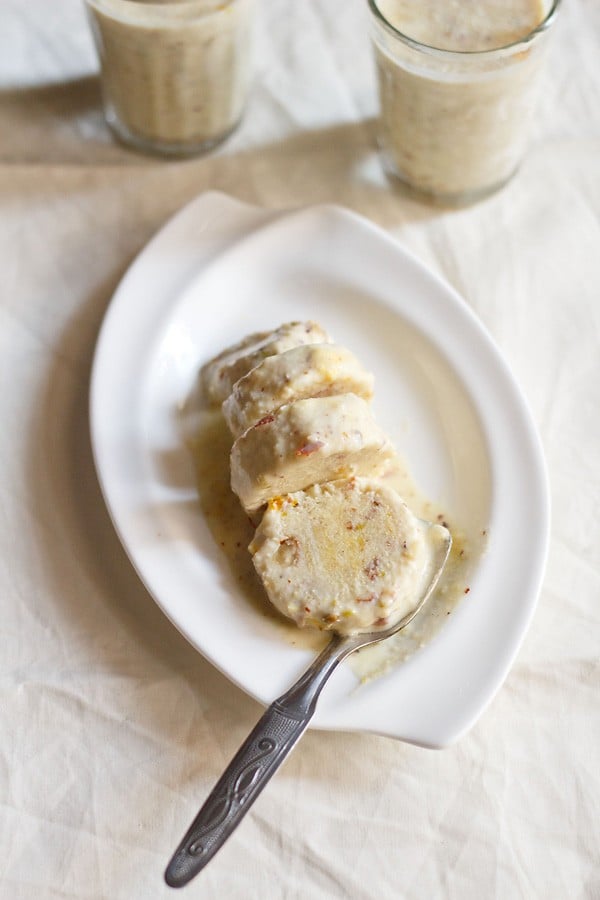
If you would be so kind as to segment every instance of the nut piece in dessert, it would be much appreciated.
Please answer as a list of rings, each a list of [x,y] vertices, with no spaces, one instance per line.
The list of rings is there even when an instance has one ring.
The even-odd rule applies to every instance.
[[[236,438],[266,415],[295,400],[349,393],[353,393],[369,401],[373,393],[373,378],[351,352],[344,348],[330,343],[299,346],[265,359],[233,385],[232,392],[223,404],[223,414],[232,433]]]
[[[395,458],[395,453],[384,432],[375,422],[366,401],[352,393],[335,396],[306,399],[287,404],[257,422],[236,440],[231,451],[231,485],[248,514],[257,511],[271,498],[307,488],[314,484],[360,475],[380,475],[387,469]]]
[[[305,491],[290,493],[270,501],[250,547],[255,568],[273,605],[298,625],[347,633],[366,632],[388,627],[414,609],[430,576],[432,549],[429,527],[416,518],[394,490],[370,479],[355,478],[313,486]],[[432,526],[445,533],[442,526]]]
[[[315,343],[329,342],[329,338],[325,331],[314,321],[286,323],[274,331],[256,333],[228,348],[203,366],[200,375],[205,393],[210,402],[216,404],[221,403],[229,396],[235,383],[266,358],[283,352],[297,346]]]

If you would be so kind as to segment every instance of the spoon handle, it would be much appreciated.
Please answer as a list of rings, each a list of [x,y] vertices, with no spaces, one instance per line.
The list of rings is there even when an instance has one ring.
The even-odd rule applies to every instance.
[[[292,750],[306,729],[314,713],[321,690],[339,663],[350,651],[349,642],[335,634],[327,646],[300,678],[289,690],[271,704],[242,745],[222,775],[191,825],[174,854],[165,872],[165,880],[170,887],[182,887],[200,872],[232,833],[268,782]]]

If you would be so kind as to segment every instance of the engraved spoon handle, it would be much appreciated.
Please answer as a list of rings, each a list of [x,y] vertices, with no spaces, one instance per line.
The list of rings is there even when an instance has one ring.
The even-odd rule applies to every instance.
[[[313,715],[320,692],[330,676],[342,659],[355,648],[351,640],[334,635],[327,646],[295,684],[269,707],[242,745],[217,783],[188,830],[174,854],[165,872],[165,880],[170,887],[182,887],[202,870],[238,825],[252,804],[300,739]]]
[[[431,594],[445,565],[452,542],[449,532],[440,525],[429,525],[438,535],[439,546],[429,582],[414,608],[401,619],[382,631],[343,637],[335,633],[326,647],[294,685],[269,707],[245,741],[219,780],[176,850],[165,872],[165,880],[170,887],[182,887],[204,868],[237,826],[252,804],[299,740],[313,715],[321,690],[339,663],[355,650],[386,639],[404,628],[420,610]]]

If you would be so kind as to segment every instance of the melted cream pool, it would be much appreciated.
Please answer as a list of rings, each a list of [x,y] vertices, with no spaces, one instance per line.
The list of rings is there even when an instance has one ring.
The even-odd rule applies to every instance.
[[[186,423],[187,439],[195,464],[200,505],[216,544],[233,574],[243,594],[258,614],[270,620],[278,637],[291,645],[318,651],[328,642],[329,635],[322,632],[299,628],[279,614],[269,602],[255,570],[247,548],[254,534],[254,528],[230,487],[229,453],[233,441],[220,410],[198,408],[193,398],[189,403],[197,409]],[[349,658],[349,664],[359,679],[364,682],[378,676],[409,657],[433,638],[461,600],[468,602],[468,571],[475,547],[481,545],[481,536],[467,536],[442,510],[418,491],[406,467],[399,464],[397,469],[386,478],[387,483],[395,488],[418,517],[447,524],[453,538],[452,551],[438,587],[424,608],[409,625],[396,635],[379,644],[357,652]]]

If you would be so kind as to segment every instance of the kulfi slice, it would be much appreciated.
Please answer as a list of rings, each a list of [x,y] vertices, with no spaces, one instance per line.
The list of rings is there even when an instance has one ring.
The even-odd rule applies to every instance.
[[[353,393],[334,396],[297,400],[264,417],[240,436],[233,444],[230,461],[232,488],[249,514],[254,513],[272,498],[307,488],[311,485],[354,476],[383,474],[395,458],[394,450],[383,431],[374,420],[367,402]]]
[[[256,333],[228,348],[202,367],[200,375],[205,394],[211,403],[220,404],[229,396],[235,383],[266,358],[286,351],[297,346],[315,343],[329,342],[329,337],[319,324],[311,321],[286,323],[274,331]]]
[[[447,530],[439,525],[429,526],[417,519],[395,491],[372,479],[357,478],[312,486],[308,490],[291,493],[270,501],[249,548],[255,568],[273,605],[299,626],[353,633],[378,630],[392,625],[414,609],[429,583],[435,544],[433,530],[441,531],[438,540],[447,538]]]
[[[235,438],[266,415],[295,400],[349,393],[353,393],[368,401],[372,398],[374,378],[349,350],[331,343],[298,346],[265,359],[238,381],[222,407],[227,424]]]

